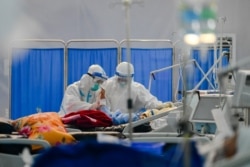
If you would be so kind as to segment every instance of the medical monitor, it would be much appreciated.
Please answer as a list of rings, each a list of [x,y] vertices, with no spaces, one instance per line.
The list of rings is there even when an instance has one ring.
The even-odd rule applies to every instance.
[[[186,106],[185,109],[185,113],[184,117],[189,119],[190,116],[193,110],[195,110],[196,107],[199,101],[200,95],[199,91],[192,92],[192,91],[189,92],[188,90],[185,95],[186,102],[185,100],[186,105],[184,106]]]
[[[196,106],[192,112],[190,116],[190,121],[196,123],[215,123],[215,121],[211,111],[212,109],[219,108],[221,104],[222,108],[223,107],[225,103],[225,99],[226,97],[222,95],[218,94],[206,94],[204,95],[200,95],[200,97]]]
[[[232,103],[233,108],[234,107],[249,108],[250,106],[250,74],[250,70],[239,70],[236,75],[236,85]]]

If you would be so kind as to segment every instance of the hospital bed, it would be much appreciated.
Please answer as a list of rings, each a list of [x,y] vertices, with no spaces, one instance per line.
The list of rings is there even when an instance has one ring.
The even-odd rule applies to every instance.
[[[97,127],[85,129],[80,129],[76,127],[73,125],[67,124],[65,125],[68,132],[78,141],[96,139],[97,135],[101,133],[102,134],[104,134],[114,136],[120,139],[126,139],[130,138],[131,134],[131,129],[133,129],[132,133],[133,137],[141,138],[145,138],[146,136],[155,137],[177,137],[180,135],[177,131],[177,129],[173,130],[169,128],[168,129],[168,125],[164,125],[157,129],[153,129],[150,125],[151,121],[157,121],[157,119],[165,119],[164,117],[168,116],[170,112],[174,112],[178,111],[182,113],[183,107],[182,103],[177,102],[179,103],[172,103],[175,105],[172,107],[168,108],[162,112],[154,113],[157,115],[152,115],[142,119],[129,123],[119,125],[115,125],[106,127]]]
[[[125,140],[130,137],[130,128],[134,128],[148,124],[152,121],[154,121],[160,118],[163,118],[169,115],[169,113],[177,111],[183,111],[183,103],[174,103],[175,107],[171,109],[171,107],[167,112],[163,112],[131,123],[130,126],[127,124],[120,125],[116,127],[115,126],[111,127],[105,127],[107,128],[99,127],[94,129],[94,131],[84,131],[70,127],[67,127],[69,133],[76,138],[77,141],[84,141],[89,140],[96,139],[97,134],[100,133],[114,136]],[[132,139],[135,142],[163,142],[172,144],[184,142],[187,138],[179,136],[179,132],[166,131],[167,127],[163,127],[157,130],[151,129],[150,131],[142,133],[138,132],[133,134]],[[0,160],[3,164],[7,164],[11,167],[13,166],[17,167],[19,166],[23,166],[22,158],[18,155],[7,154],[5,153],[0,153]],[[0,144],[5,144],[10,143],[21,144],[19,143],[26,144],[42,144],[46,148],[51,147],[47,142],[43,140],[19,139],[1,139]],[[211,141],[208,137],[204,136],[200,137],[193,137],[189,140],[195,141],[199,141],[202,143]],[[35,157],[39,154],[36,154],[31,157]],[[11,161],[14,164],[10,164]]]
[[[160,112],[155,115],[152,115],[143,119],[140,119],[136,121],[129,123],[117,125],[115,125],[107,127],[96,127],[85,130],[81,130],[71,125],[66,125],[67,130],[71,133],[89,132],[119,132],[125,135],[126,135],[130,132],[130,128],[133,128],[133,132],[137,133],[143,132],[147,133],[148,132],[167,132],[163,130],[165,129],[164,128],[156,130],[152,129],[150,125],[150,122],[166,116],[170,114],[169,113],[177,111],[182,111],[183,108],[182,103],[173,103],[175,107],[169,108],[163,112]]]
[[[116,126],[106,127],[98,127],[96,128],[92,131],[80,131],[78,130],[74,132],[74,128],[70,133],[74,135],[79,139],[93,138],[95,139],[98,133],[102,133],[110,135],[115,136],[121,139],[126,139],[130,138],[134,141],[151,141],[159,142],[161,141],[173,143],[178,143],[184,140],[183,132],[178,131],[178,127],[179,126],[175,125],[174,130],[169,128],[168,125],[164,125],[157,129],[152,129],[148,131],[141,132],[139,131],[135,132],[134,129],[137,127],[142,126],[146,124],[149,126],[151,121],[155,121],[158,119],[166,119],[166,115],[167,116],[173,112],[183,112],[183,104],[181,103],[174,103],[175,107],[171,108],[165,112],[164,112],[133,122],[129,125],[129,123]],[[211,141],[214,138],[208,135],[195,135],[189,139],[196,141],[201,141],[201,143],[203,143]],[[191,106],[197,104],[188,104],[188,108],[187,106],[185,107],[189,110],[187,115],[190,115],[195,106]],[[194,98],[191,100],[193,100],[198,102],[198,99]],[[132,134],[130,133],[131,127],[133,130]],[[187,99],[187,103],[191,103],[193,102],[189,102]],[[194,129],[190,129],[191,131]],[[189,95],[193,95],[193,92],[192,94]]]
[[[149,117],[142,119],[139,120],[131,123],[131,128],[134,128],[144,124],[149,123],[152,121],[154,121],[160,118],[167,117],[165,116],[169,115],[169,113],[177,111],[182,111],[183,109],[183,108],[182,104],[178,103],[176,103],[173,108],[171,108],[165,112],[160,113],[155,115],[153,115]],[[164,130],[166,130],[166,126],[164,126],[160,128],[156,130],[157,129],[153,129],[149,132],[168,132]],[[130,133],[129,132],[130,125],[129,127],[127,123],[127,126],[125,126],[122,132],[124,134]]]
[[[68,131],[72,134],[76,134],[79,136],[82,132],[82,135],[89,135],[87,134],[93,135],[93,133],[98,133],[103,132],[108,133],[119,132],[121,136],[131,137],[131,129],[133,129],[133,137],[139,138],[139,137],[143,138],[144,137],[176,137],[181,136],[181,132],[178,128],[179,119],[177,115],[178,113],[180,118],[184,116],[188,119],[185,121],[187,121],[189,128],[190,131],[194,131],[193,126],[191,122],[189,122],[189,117],[196,111],[198,103],[199,103],[200,99],[198,92],[187,92],[186,94],[185,107],[183,105],[184,104],[179,102],[173,103],[173,107],[169,108],[164,112],[160,112],[156,115],[152,115],[143,119],[138,120],[130,123],[106,127],[99,127],[93,128],[89,130],[80,130],[76,128],[68,126]],[[157,123],[158,119],[162,119],[159,122],[160,126],[156,128],[152,128],[150,123],[156,121]],[[171,125],[166,121],[173,120],[174,120]],[[212,137],[208,135],[207,137],[212,140]],[[200,137],[204,137],[202,136],[200,135]],[[173,117],[170,116],[173,115]]]
[[[178,123],[181,123],[177,121],[175,127],[173,127],[169,131],[168,125],[165,125],[158,129],[153,129],[152,131],[145,133],[133,133],[132,137],[133,141],[150,142],[154,141],[155,142],[177,143],[178,143],[182,142],[188,138],[190,140],[199,142],[203,144],[212,141],[214,136],[213,135],[205,134],[201,134],[195,133],[193,128],[192,127],[188,128],[188,133],[192,133],[192,136],[190,136],[186,137],[184,133],[186,132],[182,131],[178,131]],[[199,97],[199,93],[197,92],[188,92],[186,98],[185,111],[183,111],[184,107],[182,103],[176,103],[175,105],[176,107],[171,109],[167,112],[161,113],[132,123],[132,128],[133,128],[144,123],[156,120],[160,118],[162,118],[166,119],[166,116],[168,116],[173,112],[181,112],[182,117],[184,115],[188,118],[192,116],[194,112],[195,113],[200,100]],[[128,137],[129,135],[129,126],[128,126],[123,130],[123,134]],[[188,127],[191,124],[193,126],[189,119],[185,122]],[[176,119],[171,117],[170,117],[170,119]]]
[[[34,159],[35,157],[39,155],[40,152],[32,153],[30,149],[32,145],[41,146],[42,149],[46,149],[50,148],[50,144],[47,141],[43,140],[21,138],[16,136],[17,135],[11,135],[13,137],[10,137],[10,135],[2,135],[1,134],[0,143],[0,167],[24,167],[25,165],[25,160],[27,164],[28,163],[27,159],[29,159],[28,155],[32,156],[30,158]],[[26,158],[23,157],[24,153],[23,151],[26,147],[29,150],[28,153],[31,153],[26,156]]]
[[[78,129],[70,128],[69,127],[68,132],[74,136],[78,141],[83,141],[96,139],[97,134],[100,133],[114,136],[125,141],[126,140],[128,140],[130,128],[135,128],[142,125],[149,123],[160,118],[162,118],[168,115],[169,113],[177,111],[181,111],[183,110],[183,106],[181,103],[177,103],[175,107],[175,108],[170,109],[166,112],[163,112],[131,123],[130,127],[129,124],[119,125],[121,131],[108,131],[107,129],[99,127],[100,128],[95,128],[95,131],[83,131]],[[154,142],[158,143],[162,142],[172,144],[177,144],[186,141],[187,137],[180,137],[178,132],[170,132],[164,131],[164,128],[160,129],[162,130],[156,131],[152,130],[148,132],[144,133],[133,133],[132,140],[139,143],[146,142]],[[0,160],[4,159],[3,160],[3,164],[9,163],[10,161],[14,163],[13,166],[17,166],[18,167],[23,164],[22,158],[18,155],[10,155],[5,153],[1,153],[0,156]],[[0,143],[6,144],[6,142],[15,143],[19,144],[19,142],[26,144],[34,144],[31,142],[44,142],[45,148],[51,147],[50,146],[47,142],[43,140],[39,141],[36,140],[36,141],[24,139],[12,140],[7,139],[7,141],[2,140],[0,140]],[[189,140],[191,141],[198,141],[202,143],[211,141],[207,137],[203,136],[204,137],[194,137]],[[32,157],[35,157],[40,154],[34,154],[36,155],[32,155]]]
[[[111,127],[98,127],[93,130],[95,131],[84,131],[70,127],[67,127],[69,133],[73,135],[78,141],[85,140],[83,141],[95,139],[97,134],[101,133],[118,137],[118,138],[126,140],[128,137],[129,139],[130,132],[129,134],[130,130],[129,128],[133,128],[134,129],[137,127],[142,126],[158,119],[169,115],[169,113],[177,111],[182,111],[183,109],[183,104],[181,103],[175,103],[174,102],[175,106],[174,108],[170,108],[168,111],[164,112],[133,122],[131,122],[130,126],[127,124],[120,125],[116,127],[115,126]],[[187,138],[181,137],[180,137],[178,132],[166,131],[166,127],[164,127],[157,130],[151,129],[150,131],[143,133],[133,133],[132,140],[140,142],[145,142],[149,141],[150,142],[154,141],[155,142],[178,143],[182,142],[182,141]],[[10,161],[16,162],[18,163],[13,164],[14,166],[22,162],[20,156],[16,155],[11,155],[3,153],[4,154],[0,153],[0,158],[3,157],[6,164]],[[193,138],[190,140],[198,140],[204,142],[209,142],[209,138],[208,138],[204,136],[202,137]],[[32,144],[33,140],[22,139],[17,139],[22,141],[23,142],[27,142],[23,144]],[[9,142],[15,143],[15,142],[19,143],[20,142],[16,140],[12,140]],[[3,141],[5,140],[0,140],[0,143],[7,144]],[[43,140],[39,142],[44,142],[46,148],[46,142],[46,141]],[[37,155],[31,155],[34,157]],[[48,145],[47,145],[48,148],[50,146]],[[35,141],[33,142],[37,142],[39,141]],[[114,130],[116,131],[111,131]]]

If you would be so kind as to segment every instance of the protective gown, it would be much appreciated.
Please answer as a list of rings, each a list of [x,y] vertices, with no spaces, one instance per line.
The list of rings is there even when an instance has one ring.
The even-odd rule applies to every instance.
[[[80,81],[77,81],[72,84],[68,86],[65,92],[62,102],[59,113],[60,116],[63,116],[71,112],[75,112],[81,110],[95,109],[95,103],[97,100],[98,95],[100,91],[100,89],[96,91],[92,91],[91,88],[94,84],[92,77],[86,74],[85,74],[81,77]]]
[[[128,85],[124,86],[119,85],[117,81],[117,76],[113,76],[113,77],[106,81],[102,86],[102,87],[105,91],[106,102],[111,112],[114,112],[118,110],[123,113],[127,113],[128,112],[127,105],[127,101],[129,94],[128,89]],[[136,112],[144,108],[146,109],[157,108],[162,105],[162,102],[160,101],[147,90],[142,84],[135,82],[132,79],[131,84],[131,97],[133,104],[132,112]]]

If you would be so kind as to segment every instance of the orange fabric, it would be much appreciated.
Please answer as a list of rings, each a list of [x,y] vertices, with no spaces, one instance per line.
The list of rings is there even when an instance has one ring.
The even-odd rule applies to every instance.
[[[56,112],[45,112],[43,113],[39,113],[20,118],[16,120],[13,121],[13,125],[15,129],[19,132],[19,134],[27,136],[30,139],[40,139],[48,141],[51,145],[52,146],[54,146],[60,144],[64,144],[71,143],[75,142],[75,141],[74,137],[69,134],[66,130],[59,116]]]

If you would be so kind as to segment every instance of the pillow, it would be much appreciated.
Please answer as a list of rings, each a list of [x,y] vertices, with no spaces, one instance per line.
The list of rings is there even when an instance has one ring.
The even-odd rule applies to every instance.
[[[1,126],[0,130],[0,134],[13,134],[11,133],[15,131],[15,130],[13,126],[12,125],[12,120],[1,117],[0,118],[0,128]]]
[[[12,123],[15,129],[15,130],[19,132],[19,134],[23,135],[29,138],[30,139],[40,139],[48,141],[51,145],[52,146],[58,145],[61,144],[74,143],[75,141],[74,137],[69,134],[66,130],[59,116],[56,112],[45,112],[43,113],[38,113],[23,117],[13,121]]]

